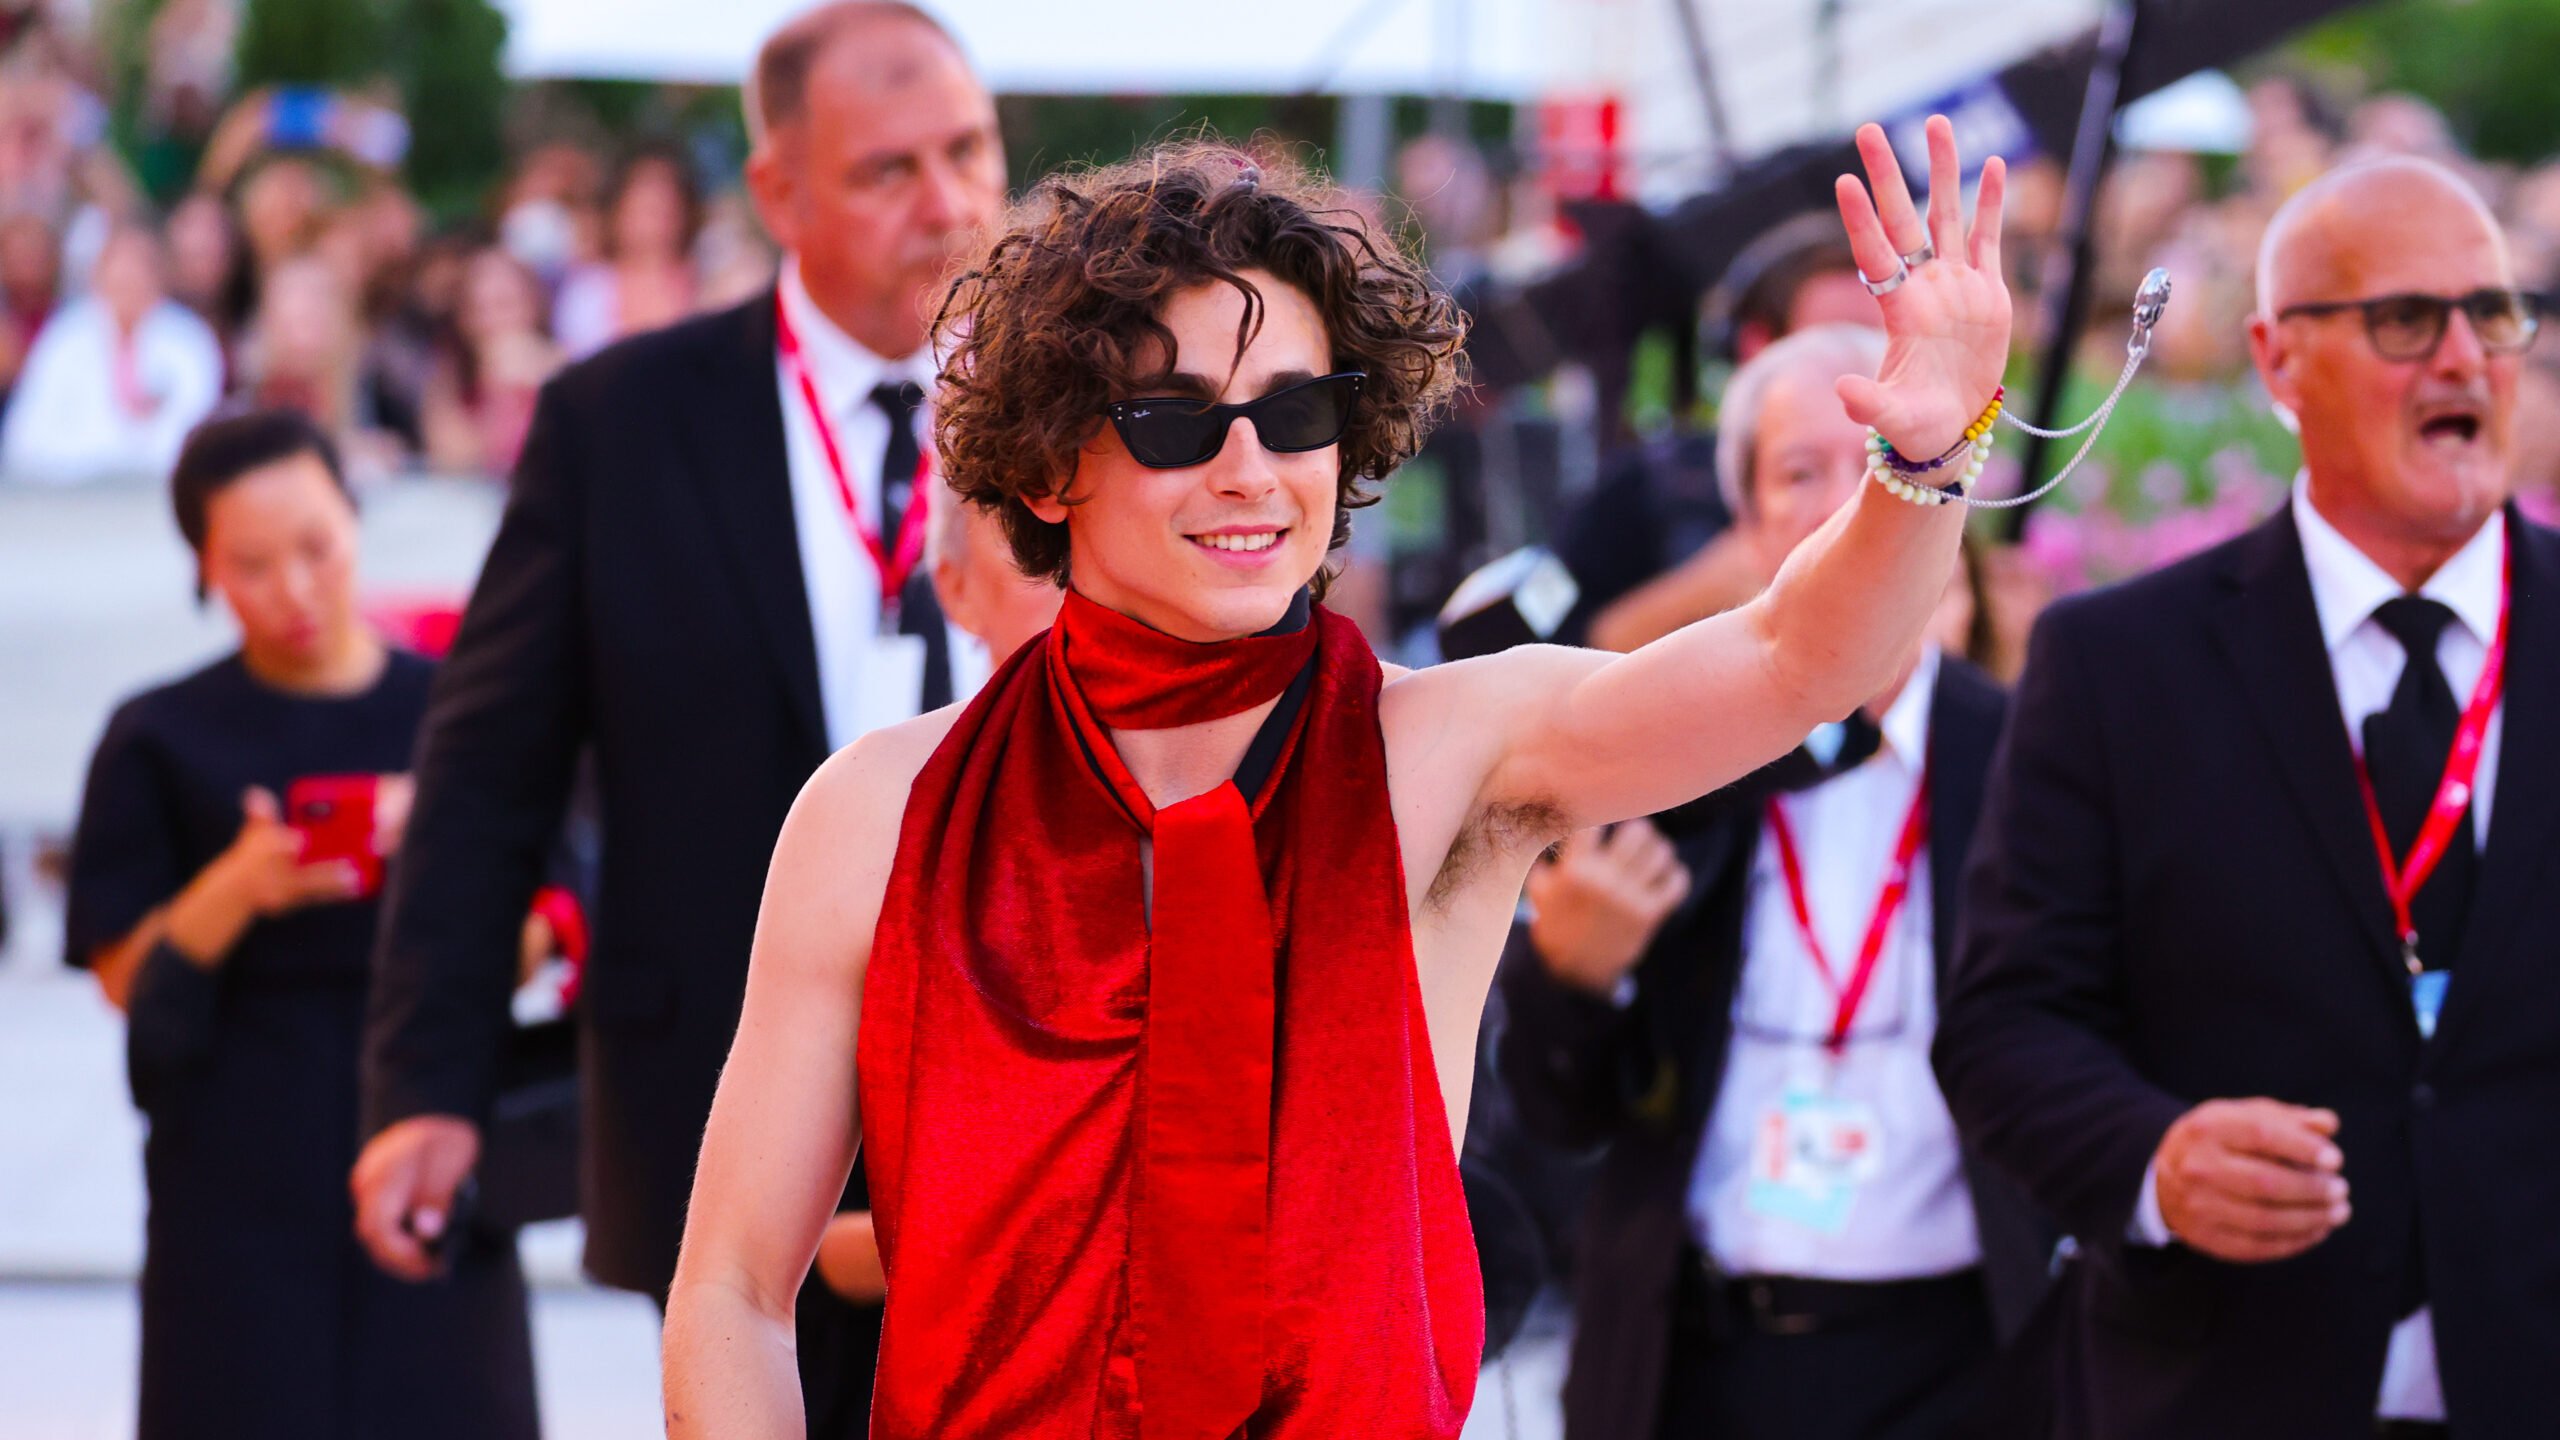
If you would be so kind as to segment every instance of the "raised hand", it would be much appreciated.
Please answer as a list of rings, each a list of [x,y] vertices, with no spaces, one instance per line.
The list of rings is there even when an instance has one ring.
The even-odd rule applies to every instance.
[[[1929,205],[1925,221],[1915,206],[1888,138],[1874,123],[1860,128],[1856,140],[1869,181],[1843,174],[1834,189],[1857,266],[1878,285],[1905,268],[1903,257],[1934,247],[1936,258],[1910,265],[1902,283],[1879,297],[1888,337],[1887,353],[1877,377],[1843,376],[1836,386],[1850,419],[1875,429],[1902,454],[1925,461],[1951,448],[1990,401],[2005,369],[2011,325],[2011,303],[2002,274],[1999,249],[2006,166],[1998,156],[1985,162],[1970,234],[1961,213],[1961,168],[1951,123],[1933,115],[1926,126],[1930,163]]]

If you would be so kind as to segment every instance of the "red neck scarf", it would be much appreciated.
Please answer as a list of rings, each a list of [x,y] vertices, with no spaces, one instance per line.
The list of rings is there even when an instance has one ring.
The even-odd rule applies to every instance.
[[[1455,1437],[1472,1391],[1482,1320],[1471,1238],[1422,1016],[1377,718],[1378,669],[1353,627],[1322,610],[1296,631],[1204,646],[1164,636],[1071,593],[1047,641],[1023,647],[970,706],[913,785],[866,981],[859,1075],[868,1171],[891,1290],[872,1424],[879,1438],[1225,1440],[1249,1424],[1256,1440],[1363,1433]],[[1253,797],[1229,783],[1157,810],[1122,766],[1106,731],[1194,725],[1269,704],[1312,666],[1312,684]],[[1140,864],[1140,838],[1153,841],[1152,897]]]

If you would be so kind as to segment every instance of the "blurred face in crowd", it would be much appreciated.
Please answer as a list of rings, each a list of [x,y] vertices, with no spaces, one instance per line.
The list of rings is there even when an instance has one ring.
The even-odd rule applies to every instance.
[[[2259,313],[2250,321],[2253,356],[2272,397],[2297,418],[2313,499],[2326,518],[2386,568],[2413,586],[2472,535],[2509,492],[2516,388],[2523,356],[2490,354],[2467,316],[2455,309],[2431,355],[2396,360],[2379,353],[2358,310],[2278,318],[2291,305],[2415,293],[2449,298],[2515,283],[2498,225],[2451,174],[2416,161],[2390,161],[2336,173],[2307,190],[2274,221],[2261,262]]]
[[[173,291],[195,305],[209,305],[218,297],[229,276],[233,258],[233,233],[220,199],[201,193],[190,196],[171,213],[167,226]]]
[[[307,257],[286,263],[269,275],[260,301],[259,342],[270,368],[333,381],[335,368],[345,362],[352,348],[354,323],[350,300],[338,274],[324,261]]]
[[[163,299],[163,263],[159,240],[145,230],[123,229],[113,234],[100,252],[93,271],[92,288],[122,330],[132,330]]]
[[[519,262],[502,250],[488,249],[475,254],[467,269],[458,325],[464,335],[475,342],[485,342],[503,336],[539,333],[542,327],[540,282]]]
[[[268,161],[245,182],[239,196],[240,218],[246,242],[262,268],[271,267],[301,250],[311,240],[323,200],[319,178],[307,162],[289,157]]]
[[[768,231],[798,259],[804,284],[818,307],[868,349],[890,358],[904,357],[921,348],[939,280],[971,232],[993,220],[1001,208],[1005,176],[993,102],[950,42],[914,20],[882,16],[850,20],[823,46],[810,69],[802,112],[771,129],[748,162],[747,180]]]
[[[1865,429],[1850,420],[1833,387],[1838,371],[1833,358],[1818,351],[1802,356],[1772,380],[1761,401],[1748,480],[1746,529],[1765,574],[1773,575],[1786,557],[1854,494],[1866,468]]]
[[[23,312],[42,312],[55,300],[60,280],[60,247],[49,226],[37,217],[23,214],[0,225],[0,286],[12,307]]]
[[[946,490],[935,494],[934,504],[948,508],[934,517],[938,530],[932,577],[938,601],[952,623],[984,644],[998,662],[1052,624],[1064,598],[1061,588],[1026,576],[1015,566],[1000,524],[993,513],[963,500]]]
[[[206,587],[220,595],[240,627],[244,647],[258,670],[289,674],[324,663],[342,648],[358,624],[356,593],[357,522],[353,508],[317,456],[302,454],[253,470],[211,495],[205,506],[205,540],[199,558]]]
[[[687,205],[682,182],[666,160],[650,159],[636,164],[618,196],[610,220],[613,253],[619,259],[658,262],[680,262],[685,258]]]
[[[1827,324],[1852,324],[1880,330],[1884,324],[1881,306],[1852,270],[1822,271],[1808,278],[1798,289],[1790,303],[1787,320],[1789,334],[1815,326]]]
[[[1325,561],[1332,532],[1338,480],[1338,446],[1290,454],[1268,451],[1249,418],[1235,418],[1218,453],[1200,465],[1174,470],[1151,469],[1135,461],[1111,423],[1100,422],[1066,487],[1066,497],[1029,502],[1041,520],[1069,525],[1070,570],[1075,588],[1088,598],[1180,639],[1208,642],[1255,634],[1278,622]],[[1181,395],[1244,404],[1293,383],[1329,373],[1331,350],[1321,315],[1310,298],[1265,271],[1245,270],[1264,300],[1261,328],[1239,356],[1234,343],[1246,302],[1234,285],[1206,282],[1172,294],[1161,317],[1177,343],[1163,380],[1142,384],[1145,395]]]

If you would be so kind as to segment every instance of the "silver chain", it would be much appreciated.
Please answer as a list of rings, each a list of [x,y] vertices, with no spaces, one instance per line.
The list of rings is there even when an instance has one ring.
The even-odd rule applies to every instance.
[[[2109,395],[2087,419],[2066,429],[2048,431],[2017,419],[2004,407],[1998,418],[2017,430],[2046,439],[2066,439],[2086,431],[2089,435],[2065,466],[2036,490],[2020,495],[1989,500],[1951,493],[1947,496],[1975,509],[1996,510],[2014,508],[2034,502],[2060,485],[2087,457],[2111,415],[2148,356],[2153,331],[2172,291],[2168,271],[2156,267],[2147,274],[2136,295],[2132,331],[2128,342],[2126,363]]]

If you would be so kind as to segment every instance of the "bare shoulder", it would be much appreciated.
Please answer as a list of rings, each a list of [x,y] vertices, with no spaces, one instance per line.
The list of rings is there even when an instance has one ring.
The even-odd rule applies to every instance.
[[[960,716],[957,704],[867,734],[833,754],[804,785],[783,828],[768,877],[763,926],[791,952],[833,955],[859,964],[870,948],[863,943],[848,957],[840,947],[790,945],[793,934],[870,937],[894,862],[903,817],[914,780]]]

